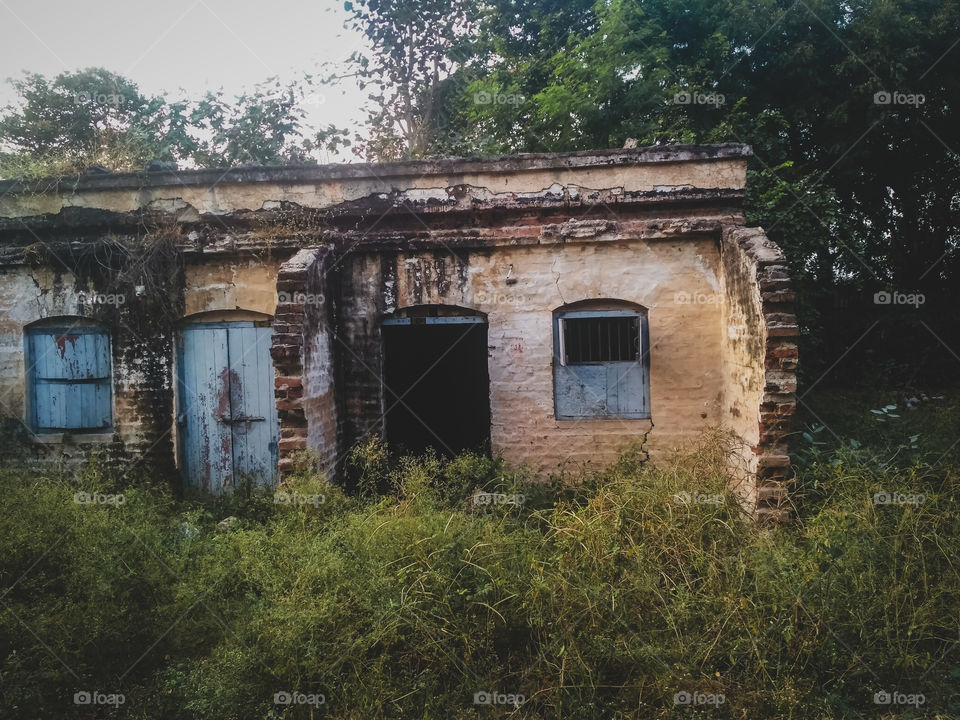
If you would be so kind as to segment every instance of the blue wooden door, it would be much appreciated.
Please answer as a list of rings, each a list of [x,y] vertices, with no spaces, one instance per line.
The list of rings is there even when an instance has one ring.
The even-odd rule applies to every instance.
[[[219,494],[246,483],[254,485],[272,485],[275,480],[277,457],[278,422],[274,399],[274,374],[270,353],[272,329],[247,322],[197,324],[186,327],[182,332],[179,356],[179,415],[182,466],[186,486],[190,489]]]

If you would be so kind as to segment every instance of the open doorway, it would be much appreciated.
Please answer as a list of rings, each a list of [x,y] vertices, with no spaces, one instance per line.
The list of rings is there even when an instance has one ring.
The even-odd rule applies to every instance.
[[[419,453],[431,447],[441,454],[451,456],[464,451],[488,452],[490,435],[489,382],[487,362],[487,319],[462,308],[424,306],[403,311],[400,316],[389,318],[383,322],[385,419],[387,443],[398,452]]]

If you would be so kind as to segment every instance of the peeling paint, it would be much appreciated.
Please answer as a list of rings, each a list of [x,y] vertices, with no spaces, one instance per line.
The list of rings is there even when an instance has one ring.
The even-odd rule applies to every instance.
[[[185,269],[171,289],[171,303],[186,317],[244,311],[272,324],[276,406],[282,431],[277,448],[283,464],[296,449],[314,447],[331,463],[366,432],[377,432],[384,411],[382,323],[385,316],[416,305],[451,306],[486,317],[492,451],[544,473],[564,462],[604,464],[639,436],[655,458],[680,445],[711,424],[728,423],[748,445],[760,446],[760,402],[766,386],[777,387],[778,413],[790,388],[791,348],[778,345],[783,357],[765,358],[765,331],[790,331],[789,313],[778,310],[775,324],[765,324],[757,265],[779,262],[779,250],[759,235],[743,236],[739,253],[720,255],[728,229],[742,227],[747,150],[732,146],[723,148],[660,148],[479,160],[434,161],[376,167],[262,168],[229,171],[216,183],[203,171],[148,177],[89,179],[44,196],[0,191],[0,306],[8,308],[0,317],[0,401],[22,410],[22,327],[38,318],[84,314],[77,300],[83,282],[50,266],[27,267],[26,247],[39,237],[57,247],[78,248],[110,227],[136,239],[146,216],[180,224]],[[651,346],[650,401],[656,423],[602,419],[572,424],[555,419],[553,405],[553,313],[565,304],[588,300],[628,302],[648,308]],[[117,434],[123,444],[141,448],[172,428],[173,330],[148,327],[148,349],[115,317],[103,316],[114,334]],[[683,303],[678,296],[722,295],[723,303]],[[764,361],[775,363],[778,374],[765,374]],[[600,217],[589,212],[600,204],[608,210]]]

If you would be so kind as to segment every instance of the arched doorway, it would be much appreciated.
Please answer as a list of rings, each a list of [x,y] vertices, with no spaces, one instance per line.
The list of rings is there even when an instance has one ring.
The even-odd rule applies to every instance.
[[[385,428],[387,441],[392,448],[404,452],[418,453],[432,447],[442,454],[450,456],[465,451],[488,452],[490,432],[489,381],[487,362],[487,320],[485,316],[469,309],[450,306],[425,305],[404,309],[383,320]]]

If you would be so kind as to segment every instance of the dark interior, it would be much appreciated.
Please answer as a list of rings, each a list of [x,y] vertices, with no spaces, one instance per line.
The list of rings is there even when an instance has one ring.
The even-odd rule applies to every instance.
[[[488,452],[490,433],[489,384],[487,365],[487,323],[461,323],[427,324],[421,320],[421,324],[383,326],[385,368],[386,434],[389,446],[398,452],[421,453],[431,446],[441,455],[451,456],[466,450]]]

